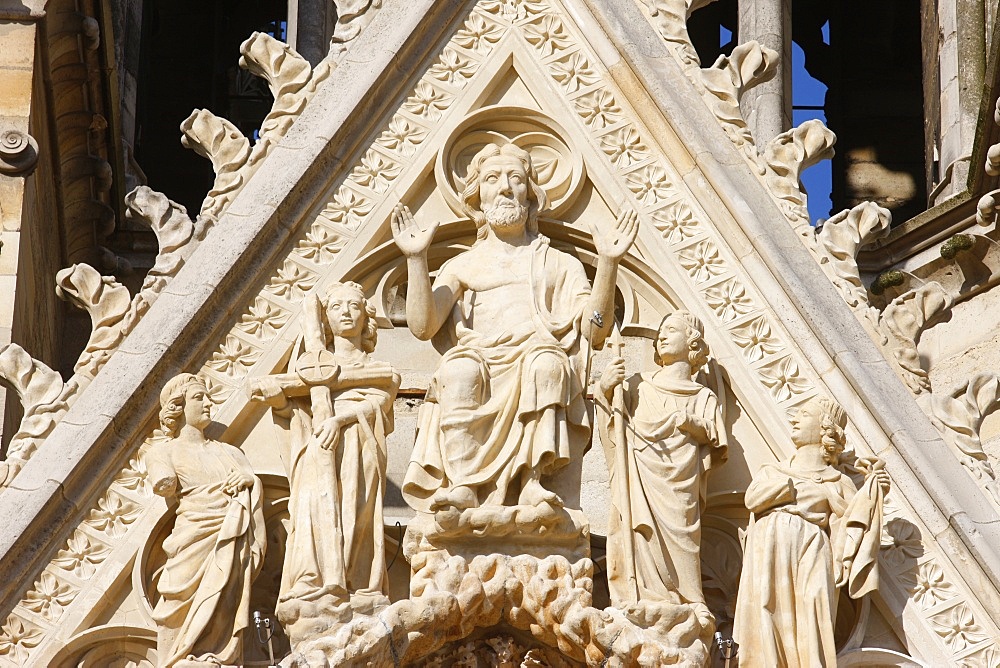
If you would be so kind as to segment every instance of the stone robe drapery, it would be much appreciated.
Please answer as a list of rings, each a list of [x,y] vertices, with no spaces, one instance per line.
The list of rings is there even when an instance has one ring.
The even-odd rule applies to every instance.
[[[629,587],[624,540],[634,540],[635,569],[640,601],[703,603],[700,566],[701,516],[706,494],[708,466],[726,461],[727,439],[717,397],[710,389],[696,382],[661,378],[652,373],[642,373],[626,379],[624,397],[628,417],[626,433],[629,442],[628,483],[632,525],[632,535],[624,533],[621,521],[618,472],[613,436],[615,416],[603,421],[600,432],[611,474],[611,488],[614,496],[608,530],[608,578],[613,600],[635,602],[636,592]],[[656,434],[667,418],[678,410],[702,421],[707,439],[701,443],[690,434],[677,429],[666,435]],[[597,392],[606,416],[611,414],[607,400]]]
[[[526,467],[545,475],[567,464],[572,453],[582,453],[589,438],[589,424],[584,399],[585,377],[589,346],[581,334],[581,325],[589,301],[590,285],[580,261],[549,246],[547,238],[540,236],[533,241],[526,299],[531,299],[532,328],[516,322],[513,326],[521,334],[488,338],[471,329],[470,317],[475,306],[476,292],[467,290],[456,304],[442,329],[456,344],[444,354],[441,367],[460,357],[478,363],[483,389],[480,406],[443,415],[437,399],[439,376],[432,378],[425,403],[421,406],[417,436],[402,490],[406,502],[417,511],[430,512],[431,498],[438,489],[462,485],[473,488],[481,505],[505,505],[508,487]]]
[[[314,437],[309,397],[292,398],[287,409],[275,413],[291,420],[281,425],[287,427],[290,444],[286,462],[290,484],[289,510],[290,524],[286,544],[278,611],[285,600],[316,601],[328,595],[339,603],[356,594],[383,597],[388,585],[384,547],[383,508],[387,460],[386,437],[392,430],[392,396],[386,391],[374,388],[356,388],[332,392],[334,415],[364,409],[364,417],[344,427],[329,450],[322,449]]]
[[[876,479],[870,477],[860,495],[850,478],[832,468],[822,473],[809,474],[791,468],[786,464],[764,465],[746,491],[746,505],[754,514],[747,532],[733,635],[740,648],[740,665],[749,668],[836,666],[836,650],[834,638],[838,580],[841,576],[844,556],[851,556],[857,566],[842,578],[850,581],[850,591],[857,595],[870,591],[877,581],[876,561],[879,544],[882,499]],[[848,555],[836,553],[833,548],[849,544],[843,534],[852,529],[866,533]],[[794,487],[794,499],[788,482]]]
[[[253,471],[244,454],[232,445],[210,440],[203,448],[174,440],[155,443],[145,455],[149,478],[158,494],[178,497],[174,529],[162,545],[167,559],[156,580],[160,598],[152,613],[158,625],[159,666],[171,666],[182,660],[190,658],[235,665],[242,661],[241,633],[249,624],[250,585],[260,568],[266,546],[266,533],[261,504],[261,484],[255,476],[252,486],[233,496],[221,491],[226,479],[233,470],[252,476]]]

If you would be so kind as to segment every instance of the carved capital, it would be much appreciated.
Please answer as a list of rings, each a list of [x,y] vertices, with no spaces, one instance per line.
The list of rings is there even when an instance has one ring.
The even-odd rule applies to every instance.
[[[977,224],[984,227],[989,227],[997,222],[998,213],[1000,213],[1000,201],[997,200],[1000,198],[1000,190],[994,190],[982,196],[979,200],[977,205],[976,220]],[[992,148],[996,148],[1000,149],[1000,143]]]
[[[988,149],[985,167],[986,174],[990,176],[1000,176],[1000,144],[994,144]],[[1000,126],[1000,99],[998,99],[994,112],[994,121]]]
[[[14,129],[8,129],[0,133],[0,174],[11,176],[28,176],[34,171],[38,160],[38,147],[35,139],[27,133]]]
[[[0,0],[0,20],[7,21],[30,22],[38,21],[46,16],[46,10],[47,0]]]

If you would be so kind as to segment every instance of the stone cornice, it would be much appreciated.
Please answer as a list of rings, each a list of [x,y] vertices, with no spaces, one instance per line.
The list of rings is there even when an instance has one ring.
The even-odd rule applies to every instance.
[[[46,16],[46,6],[49,0],[29,0],[25,1],[17,0],[0,0],[0,21],[38,21]]]

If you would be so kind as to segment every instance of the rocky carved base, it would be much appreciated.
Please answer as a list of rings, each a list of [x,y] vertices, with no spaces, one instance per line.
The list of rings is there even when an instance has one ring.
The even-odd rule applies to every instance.
[[[696,610],[688,604],[665,604],[628,611],[592,608],[593,563],[585,553],[573,557],[570,547],[586,535],[586,525],[577,525],[574,531],[555,531],[563,537],[562,553],[543,555],[542,546],[518,545],[532,540],[524,534],[507,535],[501,540],[488,535],[465,534],[460,543],[449,528],[417,521],[409,528],[404,548],[412,569],[410,599],[393,603],[375,614],[354,614],[351,619],[331,628],[324,636],[296,644],[293,653],[282,665],[299,667],[423,665],[445,647],[475,634],[477,629],[506,628],[531,638],[541,649],[520,659],[530,658],[535,666],[589,665],[620,666],[706,665],[712,624],[703,625]]]
[[[277,615],[286,634],[294,647],[304,642],[323,637],[357,617],[372,617],[389,605],[389,599],[381,594],[368,595],[355,593],[349,596],[345,591],[341,594],[325,593],[309,598],[292,598],[278,602]]]

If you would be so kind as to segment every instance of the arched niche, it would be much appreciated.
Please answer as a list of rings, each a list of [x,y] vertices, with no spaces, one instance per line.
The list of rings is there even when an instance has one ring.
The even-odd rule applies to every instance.
[[[54,668],[154,668],[157,664],[155,632],[143,627],[116,625],[105,625],[89,629],[74,636],[52,659],[50,665]]]

